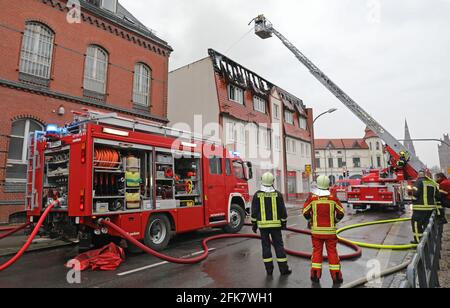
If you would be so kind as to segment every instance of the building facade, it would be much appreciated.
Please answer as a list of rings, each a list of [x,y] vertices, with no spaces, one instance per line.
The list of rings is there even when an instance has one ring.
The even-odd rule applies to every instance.
[[[439,144],[438,150],[439,154],[440,164],[441,171],[450,176],[450,145],[449,147],[450,141],[449,134],[445,134],[442,140],[446,143]]]
[[[168,62],[172,49],[166,42],[157,37],[115,0],[68,1],[64,0],[25,0],[21,1],[9,1],[3,5],[0,14],[0,34],[2,38],[0,45],[0,105],[2,109],[0,124],[0,223],[4,223],[15,219],[24,210],[24,199],[28,134],[36,130],[42,130],[48,123],[61,125],[72,121],[71,111],[79,111],[85,108],[106,112],[115,112],[123,116],[141,118],[161,124],[167,124],[167,96]]]
[[[316,139],[315,143],[316,169],[317,176],[324,175],[329,176],[332,182],[345,178],[359,178],[367,171],[371,169],[385,169],[388,165],[388,160],[387,155],[384,150],[384,145],[381,139],[370,129],[366,129],[364,138],[336,139]]]
[[[241,65],[214,50],[209,50],[209,57],[175,70],[169,74],[169,113],[170,125],[183,130],[190,130],[206,138],[213,137],[221,142],[232,152],[253,163],[254,177],[250,184],[250,188],[252,195],[260,186],[261,177],[267,170],[276,174],[276,185],[279,190],[293,199],[309,192],[310,175],[305,173],[306,165],[311,165],[311,136],[312,110],[305,107],[302,101]]]

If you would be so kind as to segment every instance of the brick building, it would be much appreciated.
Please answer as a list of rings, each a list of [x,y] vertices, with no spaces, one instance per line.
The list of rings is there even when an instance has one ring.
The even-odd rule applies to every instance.
[[[312,109],[307,109],[301,100],[240,64],[210,48],[208,57],[175,70],[169,74],[169,113],[170,125],[186,130],[192,130],[197,134],[219,140],[231,151],[238,152],[243,159],[252,161],[254,169],[254,178],[250,183],[250,191],[252,195],[260,186],[260,180],[263,172],[270,171],[277,175],[276,185],[279,190],[294,199],[310,191],[311,175],[306,172],[306,166],[311,164],[311,145]]]
[[[383,169],[387,168],[388,162],[388,158],[386,153],[384,153],[384,146],[383,142],[374,132],[367,128],[363,138],[329,139],[316,139],[315,142],[316,171],[317,175],[324,175],[329,176],[332,182],[344,178],[344,173],[352,178],[360,178],[365,171],[372,169]]]
[[[0,15],[0,107],[2,111],[0,118],[0,224],[14,219],[23,210],[26,166],[26,145],[29,132],[42,129],[48,123],[63,124],[71,121],[73,111],[89,108],[106,112],[116,112],[127,117],[137,117],[163,124],[167,124],[167,95],[168,63],[172,49],[166,42],[157,37],[115,0],[91,0],[87,1],[69,0],[32,0],[10,1],[2,0]]]

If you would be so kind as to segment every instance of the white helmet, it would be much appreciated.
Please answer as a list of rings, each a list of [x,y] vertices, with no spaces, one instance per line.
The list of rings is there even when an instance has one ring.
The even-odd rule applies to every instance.
[[[322,190],[328,190],[330,187],[330,180],[328,176],[322,175],[317,178],[317,187]]]

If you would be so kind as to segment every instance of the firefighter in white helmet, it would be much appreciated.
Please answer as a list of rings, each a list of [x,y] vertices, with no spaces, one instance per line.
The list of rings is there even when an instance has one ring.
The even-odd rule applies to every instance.
[[[261,189],[255,193],[252,204],[252,214],[251,216],[254,234],[259,228],[261,235],[262,246],[263,254],[263,258],[267,273],[270,277],[273,273],[274,269],[274,262],[272,254],[272,242],[275,249],[278,264],[281,275],[286,276],[292,273],[288,265],[287,256],[284,247],[282,234],[282,230],[287,229],[287,221],[288,215],[282,194],[274,189],[274,175],[269,172],[262,175],[262,185]]]
[[[305,203],[303,213],[312,229],[312,236],[313,252],[312,259],[311,280],[315,283],[319,283],[322,276],[323,250],[326,245],[330,272],[334,283],[339,284],[343,283],[343,278],[341,270],[341,264],[337,249],[338,240],[337,233],[337,223],[343,219],[345,215],[345,211],[340,202],[336,197],[332,196],[329,190],[330,186],[330,179],[326,176],[319,176],[317,180],[317,189],[313,192]]]

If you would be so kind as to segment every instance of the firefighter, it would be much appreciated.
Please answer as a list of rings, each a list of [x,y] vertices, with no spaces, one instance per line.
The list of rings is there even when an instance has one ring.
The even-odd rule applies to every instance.
[[[282,276],[293,274],[288,265],[287,255],[285,251],[282,234],[282,230],[287,229],[287,210],[281,193],[275,190],[273,186],[275,178],[273,174],[269,172],[262,175],[262,185],[261,190],[255,193],[252,204],[252,218],[253,232],[256,233],[259,228],[262,242],[263,258],[268,276],[273,276],[274,266],[271,246],[271,240],[275,249],[279,269]]]
[[[421,241],[423,234],[427,227],[433,212],[437,211],[437,206],[440,195],[437,183],[435,182],[426,175],[426,171],[422,170],[419,173],[419,177],[414,185],[413,192],[413,210],[412,225],[414,237],[412,243],[417,244]]]
[[[435,177],[437,183],[438,183],[439,187],[439,191],[441,196],[440,200],[440,204],[438,206],[439,215],[439,219],[440,223],[445,224],[449,223],[447,222],[446,216],[445,209],[450,207],[450,180],[442,173],[438,173]]]
[[[340,261],[337,250],[338,241],[336,224],[344,218],[345,212],[340,202],[336,197],[332,196],[329,190],[330,184],[330,179],[326,176],[320,176],[317,180],[317,190],[313,192],[305,204],[303,214],[308,221],[312,231],[312,238],[313,250],[311,276],[311,280],[315,283],[319,283],[322,276],[323,250],[324,245],[326,246],[329,262],[329,267],[332,278],[335,284],[343,284],[343,279]]]
[[[400,157],[398,161],[397,162],[397,168],[400,169],[404,169],[407,163],[409,162],[410,158],[409,154],[407,152],[403,151],[402,150],[399,154]]]

